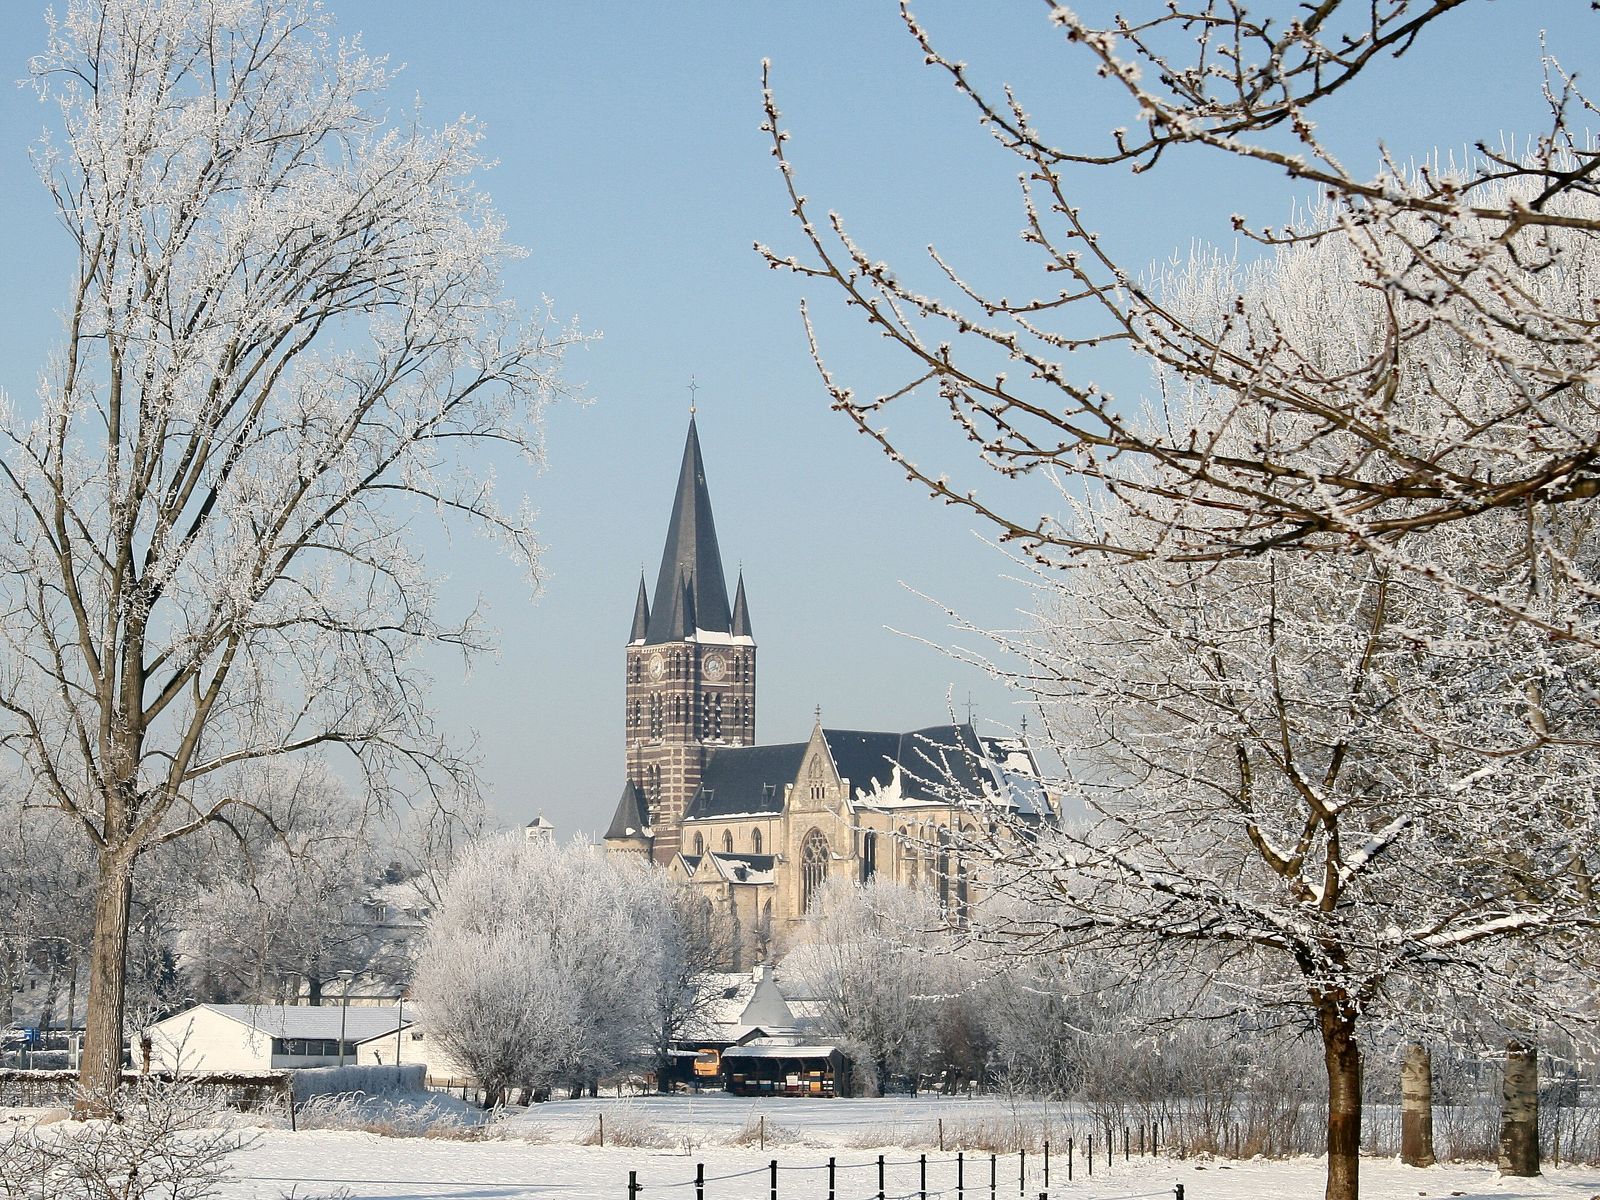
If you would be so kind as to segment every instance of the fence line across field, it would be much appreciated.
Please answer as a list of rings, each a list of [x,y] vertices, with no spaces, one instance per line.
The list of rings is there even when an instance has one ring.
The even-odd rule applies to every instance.
[[[956,1180],[939,1188],[928,1185],[929,1154],[924,1153],[913,1159],[890,1159],[885,1154],[864,1162],[841,1162],[833,1155],[824,1163],[784,1164],[774,1158],[765,1166],[707,1177],[704,1162],[698,1162],[692,1178],[667,1182],[640,1182],[638,1170],[628,1171],[627,1200],[640,1200],[645,1192],[675,1193],[693,1190],[694,1200],[708,1200],[707,1186],[763,1174],[767,1175],[770,1200],[796,1195],[797,1189],[780,1187],[780,1175],[823,1171],[827,1172],[825,1200],[935,1200],[946,1197],[998,1200],[1016,1195],[1019,1200],[1048,1199],[1051,1182],[1051,1149],[1047,1140],[1030,1179],[1028,1152],[1024,1149],[1010,1154],[988,1153],[988,1180],[982,1180],[983,1153],[970,1157],[963,1151],[933,1159],[931,1164]],[[840,1189],[841,1172],[876,1171],[876,1186],[860,1196],[848,1186]],[[903,1192],[889,1190],[888,1168],[917,1168],[917,1186]],[[1102,1200],[1133,1200],[1140,1196],[1172,1196],[1183,1200],[1184,1186],[1178,1183],[1174,1188]],[[1067,1138],[1066,1177],[1056,1185],[1074,1183],[1074,1138]],[[1094,1138],[1086,1138],[1085,1178],[1093,1176]],[[1007,1164],[1006,1179],[1000,1178],[1000,1162],[1014,1157],[1017,1161],[1015,1175]],[[1132,1158],[1132,1140],[1124,1129],[1123,1150],[1125,1161]],[[1108,1167],[1114,1159],[1115,1138],[1105,1138]],[[816,1190],[808,1185],[797,1190],[807,1200],[813,1200]],[[1140,1156],[1146,1156],[1146,1144],[1141,1131]],[[906,1186],[901,1178],[895,1179],[896,1188]],[[969,1183],[968,1168],[977,1168]],[[1150,1154],[1156,1153],[1152,1137]]]

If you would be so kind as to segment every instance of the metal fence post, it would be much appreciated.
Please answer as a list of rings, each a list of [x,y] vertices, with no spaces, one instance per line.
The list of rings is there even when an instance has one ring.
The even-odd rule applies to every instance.
[[[1069,1136],[1067,1144],[1067,1177],[1069,1184],[1073,1179],[1074,1139]]]
[[[777,1160],[770,1160],[770,1192],[771,1200],[778,1200],[778,1164]]]
[[[1050,1168],[1050,1145],[1047,1139],[1043,1145],[1043,1185],[1047,1190],[1049,1186]]]
[[[927,1157],[925,1153],[919,1156],[919,1188],[921,1200],[927,1200]]]
[[[1025,1197],[1026,1193],[1026,1170],[1025,1165],[1026,1153],[1025,1149],[1019,1149],[1019,1196]]]
[[[629,1175],[628,1190],[629,1200],[636,1200],[640,1189],[637,1179],[637,1170],[630,1170]]]
[[[877,1200],[885,1200],[885,1156],[880,1154],[877,1159],[878,1177],[878,1187]]]
[[[704,1200],[704,1163],[697,1163],[696,1168],[696,1179],[695,1183],[696,1191],[696,1200]]]
[[[836,1200],[836,1161],[835,1157],[830,1156],[828,1163],[828,1200]],[[702,1196],[699,1200],[703,1200]]]
[[[957,1158],[957,1194],[958,1200],[963,1200],[964,1196],[964,1154],[958,1151]]]
[[[994,1181],[995,1165],[994,1154],[989,1155],[989,1200],[994,1200]],[[883,1196],[879,1196],[877,1200],[883,1200]]]

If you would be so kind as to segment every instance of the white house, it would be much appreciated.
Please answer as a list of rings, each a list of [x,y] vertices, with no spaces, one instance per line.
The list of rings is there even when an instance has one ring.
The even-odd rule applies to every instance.
[[[149,1026],[151,1068],[196,1073],[247,1071],[338,1065],[342,1038],[344,1062],[356,1063],[358,1043],[387,1034],[392,1039],[401,1016],[398,1006],[296,1006],[233,1004],[202,1004]]]
[[[369,1038],[357,1044],[355,1061],[361,1065],[401,1065],[421,1063],[425,1065],[427,1082],[443,1086],[475,1083],[472,1073],[429,1037],[422,1015],[413,1005],[406,1005],[406,1024],[397,1032],[393,1030]]]

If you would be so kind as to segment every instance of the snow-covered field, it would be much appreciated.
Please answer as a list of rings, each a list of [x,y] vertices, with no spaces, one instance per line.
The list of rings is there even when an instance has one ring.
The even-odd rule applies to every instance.
[[[1061,1116],[1059,1109],[986,1099],[752,1100],[710,1096],[542,1104],[508,1120],[497,1138],[481,1141],[385,1137],[357,1132],[268,1130],[236,1160],[227,1200],[278,1200],[289,1193],[302,1198],[347,1192],[355,1200],[532,1200],[627,1200],[629,1171],[636,1171],[644,1199],[693,1200],[696,1164],[704,1164],[706,1200],[769,1200],[771,1161],[778,1162],[778,1196],[784,1200],[826,1200],[828,1157],[837,1159],[836,1200],[872,1200],[877,1194],[877,1156],[885,1155],[887,1197],[919,1197],[919,1156],[926,1152],[928,1195],[955,1198],[958,1166],[955,1153],[923,1149],[942,1118],[949,1130]],[[1150,1157],[1097,1163],[1092,1178],[1086,1174],[1080,1145],[1069,1184],[1059,1146],[1052,1155],[1049,1195],[1100,1199],[1169,1197],[1183,1183],[1186,1200],[1315,1200],[1322,1192],[1322,1163],[1315,1159],[1238,1162]],[[1363,1195],[1372,1198],[1455,1197],[1465,1200],[1588,1200],[1600,1193],[1600,1168],[1561,1168],[1536,1181],[1501,1180],[1490,1166],[1451,1166],[1415,1170],[1376,1157],[1363,1162]],[[1028,1154],[1023,1178],[1014,1152],[996,1162],[996,1196],[1003,1200],[1034,1200],[1046,1191],[1041,1154]],[[603,1112],[610,1136],[649,1132],[654,1148],[577,1145],[592,1135]],[[967,1154],[964,1164],[966,1192],[975,1200],[989,1197],[989,1155]],[[725,1144],[744,1131],[753,1131],[764,1114],[770,1147]]]

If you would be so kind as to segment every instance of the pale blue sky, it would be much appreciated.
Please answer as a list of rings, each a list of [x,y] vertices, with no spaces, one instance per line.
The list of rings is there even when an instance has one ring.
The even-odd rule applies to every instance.
[[[768,272],[749,247],[757,240],[800,251],[760,126],[759,61],[769,56],[804,189],[821,210],[840,209],[876,257],[908,260],[933,240],[981,278],[1014,279],[1023,259],[1011,162],[991,144],[941,77],[926,69],[888,0],[621,5],[572,2],[329,0],[341,27],[405,66],[394,96],[402,106],[418,93],[431,120],[477,115],[500,166],[484,181],[530,257],[510,270],[510,292],[531,307],[543,296],[605,338],[569,363],[595,403],[557,408],[548,418],[548,470],[526,482],[547,548],[545,591],[531,602],[515,573],[486,547],[462,541],[447,552],[454,599],[483,594],[504,649],[465,677],[452,661],[437,664],[436,704],[446,727],[478,738],[492,800],[506,821],[544,811],[564,835],[605,826],[622,783],[622,655],[641,563],[653,581],[684,433],[690,373],[698,379],[701,435],[729,583],[743,562],[759,651],[759,731],[762,742],[803,738],[817,704],[831,726],[900,729],[941,721],[971,693],[980,719],[1014,725],[1021,712],[999,684],[886,626],[945,641],[947,620],[905,584],[986,625],[1015,625],[1030,595],[963,517],[922,497],[826,406],[797,321],[798,281]],[[1539,26],[1570,67],[1587,67],[1600,26],[1585,0],[1506,0],[1466,6],[1401,63],[1385,65],[1358,94],[1323,112],[1324,128],[1355,164],[1371,163],[1379,135],[1402,157],[1538,131]],[[26,89],[0,92],[0,387],[25,404],[57,328],[69,257],[25,154],[48,115]],[[1193,240],[1226,240],[1233,210],[1279,218],[1295,197],[1278,178],[1190,154],[1138,179],[1123,171],[1082,172],[1075,183],[1085,211],[1129,262],[1144,263],[1187,251]],[[1033,3],[940,1],[916,6],[941,40],[986,78],[1015,80],[1046,127],[1092,131],[1129,123]],[[884,380],[887,349],[827,309],[832,298],[819,291],[836,372],[865,390]],[[41,4],[9,0],[0,9],[0,78],[20,79],[42,39]],[[1114,379],[1132,397],[1142,378]]]

